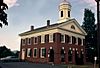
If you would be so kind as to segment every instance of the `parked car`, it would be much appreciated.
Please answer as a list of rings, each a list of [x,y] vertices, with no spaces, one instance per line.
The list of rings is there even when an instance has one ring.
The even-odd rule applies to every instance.
[[[8,56],[4,58],[1,58],[1,61],[4,62],[16,62],[20,61],[19,58],[18,58],[14,56]]]

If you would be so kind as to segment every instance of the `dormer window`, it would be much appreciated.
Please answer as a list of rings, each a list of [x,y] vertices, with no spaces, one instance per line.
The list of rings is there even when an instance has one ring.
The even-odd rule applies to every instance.
[[[73,25],[72,24],[71,29],[74,29],[75,31],[75,26]]]

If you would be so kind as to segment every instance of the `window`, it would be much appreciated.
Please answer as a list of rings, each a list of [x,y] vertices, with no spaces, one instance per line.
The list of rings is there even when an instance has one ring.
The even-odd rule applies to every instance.
[[[69,43],[70,41],[70,36],[66,35],[65,38],[66,43]]]
[[[49,42],[49,35],[45,35],[45,43]]]
[[[32,44],[31,43],[31,38],[28,38],[28,45]]]
[[[76,42],[76,38],[72,36],[72,44],[75,44]]]
[[[41,43],[41,36],[38,36],[38,43]]]
[[[70,17],[70,11],[68,11],[68,17]]]
[[[41,38],[41,43],[44,43],[44,35],[42,35]]]
[[[61,11],[61,17],[63,17],[63,11]]]
[[[63,35],[61,35],[61,41],[63,44],[65,40],[65,36]]]
[[[33,57],[36,58],[37,56],[37,48],[34,48],[33,53]]]
[[[29,47],[27,50],[27,57],[31,57],[32,53],[32,51]]]
[[[22,39],[22,45],[25,45],[26,40],[24,39]]]
[[[75,26],[73,25],[72,24],[71,29],[74,29],[75,31]]]
[[[81,45],[82,43],[82,41],[79,37],[78,39],[78,45]]]
[[[85,39],[83,39],[83,45],[85,45]]]
[[[50,34],[49,37],[49,42],[53,42],[53,34]]]
[[[46,56],[46,48],[41,48],[41,58],[45,58]]]
[[[37,44],[38,40],[37,37],[34,37],[34,44]]]
[[[55,43],[56,39],[55,37],[57,36],[54,34],[53,35],[53,40]]]

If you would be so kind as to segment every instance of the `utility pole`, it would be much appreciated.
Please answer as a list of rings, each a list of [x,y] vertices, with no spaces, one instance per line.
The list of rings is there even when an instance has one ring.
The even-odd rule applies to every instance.
[[[98,54],[98,58],[99,68],[100,66],[100,53],[99,55],[100,51],[100,0],[95,0],[97,4],[97,42]]]

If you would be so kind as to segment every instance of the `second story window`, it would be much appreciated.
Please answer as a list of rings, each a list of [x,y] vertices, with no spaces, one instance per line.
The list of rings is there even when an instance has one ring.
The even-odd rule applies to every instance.
[[[25,45],[26,41],[25,39],[22,39],[22,45]]]
[[[37,37],[34,37],[34,44],[37,44],[38,42],[38,41]]]
[[[78,45],[81,45],[82,43],[82,41],[79,37],[78,39]]]
[[[70,43],[70,36],[66,35],[65,37],[65,41],[66,43]]]
[[[38,36],[38,43],[41,43],[41,36]]]
[[[44,35],[41,35],[41,43],[44,43]]]
[[[49,41],[49,35],[45,35],[45,43],[48,43]]]
[[[75,44],[76,43],[76,39],[73,35],[72,37],[72,44]]]
[[[64,43],[65,37],[64,35],[61,35],[61,43]]]
[[[49,42],[53,42],[53,34],[50,34],[49,37]]]
[[[57,35],[53,34],[53,42],[57,41],[56,40],[56,36]]]
[[[31,38],[28,38],[28,45],[31,45]]]

